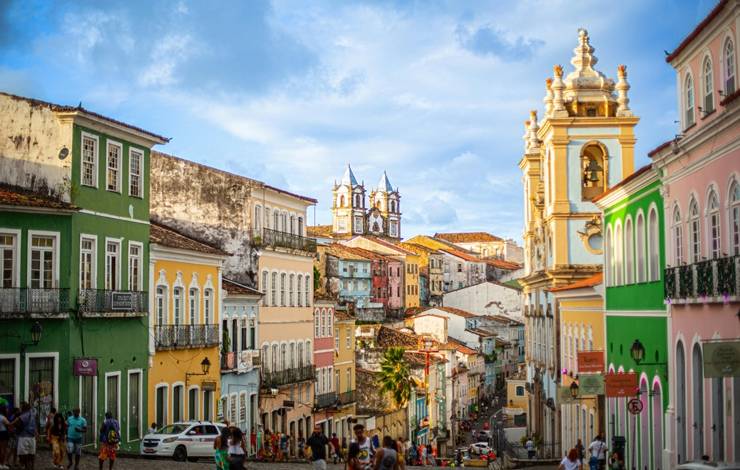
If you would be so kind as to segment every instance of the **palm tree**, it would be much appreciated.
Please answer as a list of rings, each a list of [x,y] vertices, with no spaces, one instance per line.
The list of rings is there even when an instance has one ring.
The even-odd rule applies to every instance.
[[[400,347],[393,347],[386,350],[381,361],[380,381],[381,391],[389,393],[398,407],[401,408],[405,407],[410,398],[412,386],[412,379],[409,366],[404,357],[404,349]]]

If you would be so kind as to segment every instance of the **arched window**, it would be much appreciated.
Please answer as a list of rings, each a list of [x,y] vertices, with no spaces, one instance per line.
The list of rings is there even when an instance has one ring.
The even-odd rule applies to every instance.
[[[254,228],[257,233],[261,232],[262,224],[262,209],[260,205],[256,205],[254,211]]]
[[[635,229],[636,231],[636,278],[638,283],[645,282],[646,278],[645,247],[645,228],[644,217],[641,211],[637,216]]]
[[[263,344],[261,353],[262,355],[261,360],[267,370],[266,369],[266,373],[270,371],[269,367],[270,363],[269,358],[269,347],[267,344]]]
[[[733,181],[730,188],[729,197],[729,221],[731,233],[732,255],[740,255],[740,183]]]
[[[615,253],[615,271],[614,275],[615,285],[623,285],[623,245],[622,227],[620,222],[618,221],[615,227],[615,237],[613,250]]]
[[[301,216],[299,216],[297,220],[297,235],[302,236],[304,235],[303,228],[303,217]]]
[[[182,316],[181,318],[182,310],[182,288],[177,287],[173,289],[173,317],[175,325],[180,325],[182,322]]]
[[[734,46],[732,40],[728,38],[725,43],[724,48],[725,85],[724,92],[725,96],[732,94],[735,90],[736,86],[735,81],[736,70],[735,65],[735,55]]]
[[[280,370],[278,367],[279,357],[278,346],[277,344],[273,344],[271,350],[271,370],[274,372]]]
[[[709,230],[709,246],[710,252],[709,254],[711,259],[718,259],[721,255],[721,245],[720,224],[719,201],[716,192],[712,189],[707,200],[707,214]]]
[[[267,208],[266,206],[265,211],[264,220],[265,228],[269,229],[270,227],[270,220],[271,212],[270,208]]]
[[[278,210],[276,208],[273,213],[273,225],[272,229],[275,231],[279,231],[280,229],[280,215]]]
[[[277,277],[277,272],[273,272],[271,278],[271,294],[270,305],[273,306],[278,306],[277,299],[277,290],[278,286]]]
[[[361,208],[362,206],[362,198],[360,194],[356,194],[355,197],[355,207],[357,208]]]
[[[583,147],[581,158],[582,200],[586,201],[590,201],[595,197],[604,192],[606,186],[605,179],[605,168],[606,154],[600,145],[592,144]]]
[[[659,236],[659,231],[657,211],[655,208],[651,208],[648,218],[648,248],[649,270],[649,277],[650,281],[656,281],[660,279],[660,267]]]
[[[689,243],[689,254],[691,263],[695,263],[699,261],[701,256],[699,211],[698,204],[692,196],[689,206],[689,234],[690,238]]]
[[[682,249],[682,222],[681,218],[680,211],[676,204],[673,211],[673,224],[672,231],[673,237],[674,265],[679,266],[683,262]]]
[[[320,326],[321,328],[320,319],[320,315],[318,311],[315,311],[314,316],[314,326],[315,332],[314,330],[314,335],[316,338],[320,337]]]
[[[290,215],[290,233],[292,234],[296,234],[295,230],[296,228],[296,223],[295,225],[296,220],[295,215]]]
[[[311,279],[309,275],[305,275],[305,306],[310,308],[311,304],[310,300],[311,296],[311,290],[310,281]]]
[[[606,229],[606,235],[605,242],[604,253],[606,264],[605,270],[606,278],[605,282],[607,286],[613,286],[613,252],[612,247],[613,243],[612,238],[612,230],[610,224]]]
[[[306,364],[311,366],[312,362],[312,357],[313,353],[312,344],[310,340],[306,342]]]
[[[298,274],[297,279],[297,285],[296,283],[297,289],[296,295],[297,299],[297,306],[299,307],[303,306],[303,295],[302,297],[303,288],[302,283],[303,285],[303,276],[300,274]]]
[[[287,347],[286,343],[282,343],[280,349],[280,370],[286,370],[287,366]]]
[[[704,383],[702,357],[702,351],[698,343],[693,346],[692,361],[692,387],[693,417],[693,440],[694,446],[693,451],[693,457],[696,461],[704,455],[704,392]]]
[[[631,218],[627,218],[624,231],[625,243],[625,284],[632,284],[634,281],[634,238],[633,227]]]
[[[295,358],[295,343],[291,342],[289,346],[288,364],[288,368],[290,369],[294,369],[296,365]]]
[[[158,326],[163,326],[167,324],[167,288],[159,285],[156,289],[156,317]]]
[[[263,295],[263,305],[269,305],[267,293],[268,295],[268,272],[263,270],[262,275],[260,290]]]
[[[287,277],[286,273],[281,273],[280,282],[280,306],[284,307],[287,305],[286,302],[286,290],[287,286],[286,277]]]
[[[297,365],[299,368],[304,366],[304,343],[302,342],[298,342],[297,347],[296,360],[297,358]]]
[[[327,324],[326,311],[322,308],[321,315],[321,321],[320,336],[323,337],[327,336],[326,334]]]
[[[685,80],[684,87],[684,108],[685,112],[684,121],[684,128],[687,128],[695,123],[694,112],[694,91],[693,80],[691,75],[687,75]]]
[[[344,207],[345,205],[345,197],[346,196],[342,195],[340,197],[340,207]]]
[[[637,467],[639,468],[651,468],[649,460],[650,460],[650,446],[649,439],[650,433],[649,412],[648,414],[649,406],[648,386],[646,377],[641,378],[639,388],[640,392],[639,399],[643,406],[643,412],[638,415],[638,417],[640,424],[640,455],[642,464]]]
[[[294,274],[290,274],[289,279],[289,292],[288,290],[289,303],[290,307],[295,306],[295,298],[294,300],[295,292],[295,276]]]
[[[211,318],[213,290],[209,288],[204,290],[204,294],[203,305],[204,309],[203,320],[204,325],[209,325],[211,324],[210,320]]]
[[[713,81],[713,76],[712,63],[710,58],[706,57],[704,61],[702,70],[703,84],[703,111],[705,114],[714,110]]]
[[[656,380],[653,385],[652,396],[652,418],[653,440],[651,446],[655,451],[653,452],[654,460],[652,468],[659,469],[664,468],[662,462],[663,436],[663,415],[662,392],[660,382]]]
[[[390,212],[396,212],[396,205],[395,201],[391,201],[390,204]]]

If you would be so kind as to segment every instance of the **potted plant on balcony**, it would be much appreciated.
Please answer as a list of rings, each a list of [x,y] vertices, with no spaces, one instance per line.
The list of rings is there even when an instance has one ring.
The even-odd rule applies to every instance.
[[[231,340],[227,330],[223,330],[222,333],[222,355],[227,355],[231,348]]]

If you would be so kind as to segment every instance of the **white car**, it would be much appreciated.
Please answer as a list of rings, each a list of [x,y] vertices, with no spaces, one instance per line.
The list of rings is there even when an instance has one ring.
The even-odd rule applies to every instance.
[[[191,421],[188,422],[179,422],[164,426],[155,433],[147,434],[142,440],[140,446],[140,454],[144,456],[154,456],[171,457],[178,461],[194,460],[200,457],[213,457],[213,446],[214,442],[226,425],[219,423]]]
[[[476,443],[475,443],[470,446],[470,450],[471,454],[479,455],[488,454],[491,450],[487,442],[478,442]]]

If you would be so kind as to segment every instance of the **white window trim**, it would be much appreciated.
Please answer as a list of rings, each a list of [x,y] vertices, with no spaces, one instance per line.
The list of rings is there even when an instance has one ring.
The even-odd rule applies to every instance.
[[[131,291],[131,264],[132,260],[130,248],[134,246],[139,248],[139,256],[138,256],[140,264],[139,265],[138,283],[140,291],[144,289],[143,282],[144,253],[144,247],[143,243],[135,241],[129,241],[128,244],[127,258],[128,276],[128,287]]]
[[[54,268],[53,266],[54,278],[52,284],[54,288],[58,288],[60,277],[59,271],[60,273],[60,233],[51,231],[28,230],[27,235],[28,250],[27,253],[27,286],[30,287],[32,276],[31,262],[32,258],[31,253],[33,248],[32,243],[33,236],[48,236],[54,238],[53,257],[54,255]]]
[[[13,257],[14,261],[13,272],[14,287],[19,287],[21,274],[20,267],[20,263],[21,245],[22,241],[21,234],[22,233],[20,229],[0,228],[0,234],[7,234],[12,236],[14,240],[13,245]],[[17,399],[15,403],[18,403]]]
[[[201,393],[199,385],[192,385],[187,388],[187,406],[186,408],[188,412],[188,420],[190,420],[189,414],[190,406],[190,394],[191,390],[196,390],[195,397],[196,395],[195,417],[192,419],[200,420],[202,415],[200,408],[201,406],[200,399]]]
[[[53,394],[54,400],[58,402],[60,398],[59,395],[59,352],[33,352],[25,354],[24,369],[24,377],[25,389],[27,392],[30,388],[29,377],[30,369],[29,371],[30,359],[43,358],[53,358],[54,362],[53,373],[54,387]]]
[[[99,136],[83,131],[82,130],[80,140],[80,186],[99,188],[99,169],[100,147],[100,140]],[[95,146],[96,152],[94,163],[94,169],[93,173],[94,185],[90,186],[83,183],[84,179],[84,174],[83,155],[84,149],[83,142],[86,137],[91,139],[96,142]],[[107,168],[107,152],[106,154],[106,170]]]
[[[656,282],[661,280],[660,255],[660,219],[656,204],[651,204],[648,209],[648,213],[646,221],[647,238],[646,241],[647,265],[648,276],[647,277],[647,282]],[[655,213],[655,219],[656,221],[655,230],[658,234],[654,234],[650,226],[650,221],[652,213]],[[657,273],[652,273],[652,259],[654,255],[657,256]],[[651,249],[651,242],[654,236],[655,236],[657,253],[654,254]]]
[[[143,199],[145,195],[145,179],[145,170],[144,172],[145,165],[144,163],[146,155],[144,149],[132,146],[129,146],[129,150],[128,181],[128,195],[132,197]],[[137,152],[140,153],[141,157],[139,168],[140,185],[139,186],[141,194],[139,195],[131,193],[131,185],[132,167],[131,163],[132,159],[132,154]]]
[[[126,431],[127,441],[132,442],[139,441],[144,436],[142,423],[143,415],[143,388],[144,374],[143,369],[129,369],[127,373],[127,395],[126,399],[127,403],[126,416],[127,422]],[[139,399],[137,404],[139,411],[139,419],[137,424],[139,439],[131,440],[131,436],[129,435],[130,425],[130,412],[131,408],[130,397],[131,382],[130,379],[132,374],[139,374],[139,386],[138,397]]]
[[[701,107],[703,116],[706,116],[710,112],[716,110],[715,91],[715,71],[713,67],[713,61],[710,53],[708,51],[703,57],[700,64],[701,86]],[[705,69],[705,67],[708,61],[711,78],[711,83],[708,84],[712,87],[711,88],[709,93],[706,92],[707,84]],[[712,96],[712,108],[709,110],[705,109],[706,96]]]
[[[121,371],[116,371],[114,372],[109,372],[105,373],[104,380],[104,406],[107,406],[108,390],[108,386],[107,379],[110,377],[118,377],[117,386],[118,390],[117,391],[118,395],[117,413],[116,418],[120,423],[121,417],[121,412],[120,414],[121,405],[121,401],[122,401],[120,392],[121,388]],[[111,411],[106,409],[105,412]]]
[[[122,179],[123,172],[122,169],[123,151],[123,147],[122,143],[112,140],[106,140],[105,159],[105,175],[106,182],[105,187],[106,191],[110,192],[121,193]],[[118,165],[116,169],[118,173],[117,184],[115,190],[109,188],[108,174],[109,166],[109,146],[113,146],[118,147],[120,151]]]
[[[96,289],[98,284],[97,283],[97,275],[98,243],[98,239],[97,235],[84,233],[81,233],[79,243],[80,255],[81,253],[83,239],[89,239],[93,241],[92,260],[91,281],[92,289]],[[81,278],[77,280],[81,289]],[[81,255],[78,257],[81,263]],[[80,270],[80,277],[81,275],[81,269]],[[81,265],[77,267],[81,268]]]
[[[93,380],[93,390],[94,396],[92,401],[93,407],[93,416],[86,420],[89,428],[91,423],[94,430],[97,430],[97,426],[98,396],[98,375],[92,376]],[[78,376],[78,407],[82,410],[82,376]],[[94,442],[85,444],[87,445],[94,444],[98,439],[99,433],[94,432]]]
[[[116,286],[113,286],[112,290],[121,290],[121,266],[123,259],[122,247],[123,243],[123,238],[119,238],[105,237],[104,258],[104,262],[105,276],[107,276],[107,257],[108,253],[107,248],[109,242],[114,242],[118,244],[118,258],[116,278]]]
[[[169,422],[171,417],[171,413],[170,409],[171,405],[170,392],[170,384],[166,382],[160,382],[154,386],[154,405],[153,416],[149,418],[154,421],[156,420],[157,408],[158,403],[157,400],[157,391],[161,388],[165,388],[165,401],[166,401],[164,409],[164,422],[160,423],[156,423],[159,427],[166,426]]]
[[[20,403],[20,354],[0,354],[0,359],[12,359],[14,362],[14,378],[13,376],[14,392],[13,397],[14,403]]]

